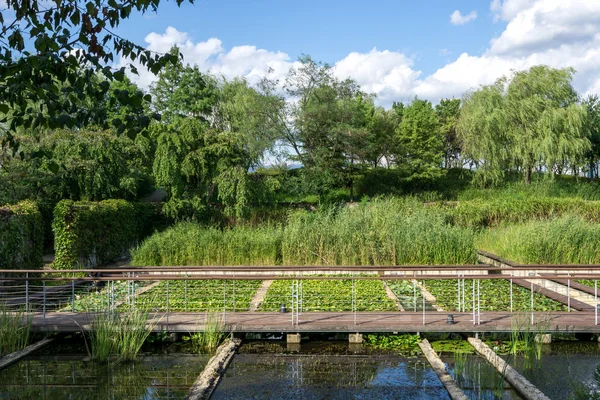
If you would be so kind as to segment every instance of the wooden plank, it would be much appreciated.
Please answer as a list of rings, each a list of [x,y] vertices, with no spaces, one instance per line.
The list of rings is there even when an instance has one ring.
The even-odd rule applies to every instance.
[[[429,363],[436,374],[448,392],[452,400],[468,400],[468,398],[448,373],[446,367],[430,344],[426,338],[418,344]]]
[[[533,283],[533,288],[534,292],[539,293],[551,299],[561,303],[567,306],[569,301],[567,296],[563,295],[551,290],[538,285]],[[578,311],[594,311],[594,307],[588,304],[575,299],[571,298],[570,303],[570,307]],[[513,278],[512,281],[515,284],[529,290],[531,289],[532,283],[524,279],[519,279]],[[529,279],[540,279],[537,277],[532,277]]]
[[[263,312],[234,312],[220,313],[228,330],[234,332],[340,332],[355,333],[380,332],[511,332],[515,316],[525,317],[528,322],[532,313],[481,312],[481,324],[473,325],[472,312],[452,313],[456,323],[448,326],[446,313],[432,312],[425,312],[425,324],[423,324],[423,312],[356,312],[356,325],[353,312],[316,312],[302,313],[298,325],[291,325],[291,313]],[[531,326],[531,330],[545,333],[558,332],[565,333],[584,332],[597,333],[600,329],[595,323],[595,314],[591,312],[537,312],[533,314],[535,324]],[[44,327],[42,312],[34,315],[32,326],[33,330],[75,332],[90,329],[94,313],[47,312]],[[168,324],[165,313],[151,313],[148,322],[155,321],[154,331],[187,332],[202,331],[207,313],[169,313]]]
[[[0,359],[0,370],[1,370],[16,362],[52,342],[55,338],[46,338],[39,341],[34,344],[27,346],[25,349],[5,355],[4,357]]]

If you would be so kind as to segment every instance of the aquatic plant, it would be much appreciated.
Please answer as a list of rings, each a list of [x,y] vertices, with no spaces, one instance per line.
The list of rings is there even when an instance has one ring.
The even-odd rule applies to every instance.
[[[136,309],[123,313],[114,313],[108,312],[96,314],[89,333],[90,347],[88,350],[92,358],[97,361],[102,362],[109,360],[112,356],[116,356],[118,361],[131,361],[135,359],[141,347],[152,331],[156,321],[152,321],[148,324],[148,312]]]
[[[4,304],[0,304],[0,356],[20,350],[24,348],[28,345],[32,321],[32,317],[28,314],[21,310],[17,311],[9,311],[8,307]]]
[[[183,341],[190,341],[193,351],[199,353],[213,353],[222,342],[227,335],[224,322],[221,316],[217,313],[212,312],[207,314],[203,327],[203,331],[192,334],[183,337]]]
[[[589,222],[577,215],[567,215],[553,220],[537,220],[518,225],[507,225],[484,231],[477,239],[477,247],[508,259],[523,263],[557,264],[572,263],[600,263],[600,254],[597,250],[600,246],[600,224],[593,222]]]

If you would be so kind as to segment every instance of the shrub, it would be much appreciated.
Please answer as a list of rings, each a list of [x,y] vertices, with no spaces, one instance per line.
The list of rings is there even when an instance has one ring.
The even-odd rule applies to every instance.
[[[28,201],[24,201],[14,205],[8,205],[0,207],[0,268],[5,269],[24,269],[41,268],[42,264],[44,233],[42,219],[41,215],[35,203]]]
[[[71,200],[63,200],[57,204],[54,213],[54,218],[52,226],[55,237],[55,258],[54,267],[61,269],[70,269],[78,267],[94,267],[98,265],[114,261],[127,254],[130,247],[136,244],[153,230],[153,221],[158,221],[159,226],[166,220],[160,215],[158,207],[148,204],[136,204],[121,200],[107,200],[99,202],[75,202]]]

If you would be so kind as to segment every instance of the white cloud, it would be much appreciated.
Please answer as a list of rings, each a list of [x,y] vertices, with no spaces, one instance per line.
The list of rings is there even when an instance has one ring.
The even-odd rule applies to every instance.
[[[458,10],[456,10],[451,14],[450,18],[450,22],[454,25],[463,25],[467,23],[476,19],[477,17],[477,13],[476,11],[472,11],[468,14],[464,15]]]
[[[160,53],[167,53],[173,46],[177,45],[184,58],[184,63],[198,66],[201,70],[226,77],[230,79],[239,76],[245,77],[251,81],[259,79],[271,68],[273,78],[283,78],[291,65],[290,58],[286,53],[269,51],[246,45],[233,47],[228,52],[224,49],[222,41],[216,38],[211,38],[205,41],[193,42],[188,33],[179,31],[172,27],[168,27],[163,35],[154,32],[147,35],[145,39],[148,49]],[[139,75],[130,77],[140,86],[146,89],[157,78],[143,67],[138,66]],[[121,60],[118,66],[124,66],[128,60]]]
[[[489,48],[479,55],[463,53],[453,61],[441,67],[432,74],[424,76],[412,58],[400,52],[374,49],[365,53],[352,52],[334,64],[334,72],[339,78],[353,77],[365,91],[377,94],[377,103],[388,107],[394,101],[409,99],[416,95],[436,102],[445,97],[460,97],[468,89],[491,83],[501,76],[539,64],[560,68],[571,66],[578,70],[573,81],[580,94],[600,93],[600,1],[578,0],[494,0],[489,7],[498,18],[508,21],[506,27],[497,37],[490,40]],[[273,69],[273,77],[282,79],[293,64],[288,54],[261,49],[250,45],[242,45],[226,49],[220,39],[213,38],[195,43],[187,33],[169,27],[163,34],[151,33],[145,38],[149,49],[166,53],[172,45],[178,45],[185,57],[185,62],[198,65],[201,69],[230,78],[243,75],[253,82],[264,75],[269,68]],[[140,77],[135,81],[146,88],[155,77],[140,67]]]
[[[412,69],[413,60],[398,52],[392,52],[387,50],[379,51],[375,48],[367,53],[351,53],[334,65],[334,73],[341,79],[351,77],[359,83],[364,91],[377,94],[379,104],[390,105],[394,101],[411,96],[414,84],[421,72]]]

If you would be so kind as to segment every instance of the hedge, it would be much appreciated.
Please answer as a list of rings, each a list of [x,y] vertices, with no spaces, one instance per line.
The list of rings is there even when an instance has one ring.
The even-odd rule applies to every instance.
[[[43,246],[44,236],[43,224],[41,215],[36,204],[30,201],[24,201],[14,205],[6,205],[0,207],[0,269],[37,269],[42,267]]]
[[[58,203],[54,211],[54,219],[52,225],[55,238],[54,242],[55,252],[54,268],[61,269],[89,268],[115,261],[128,254],[129,249],[145,237],[152,233],[156,228],[167,224],[160,211],[160,207],[150,203],[134,203],[123,200],[108,200],[97,202],[64,200]]]

